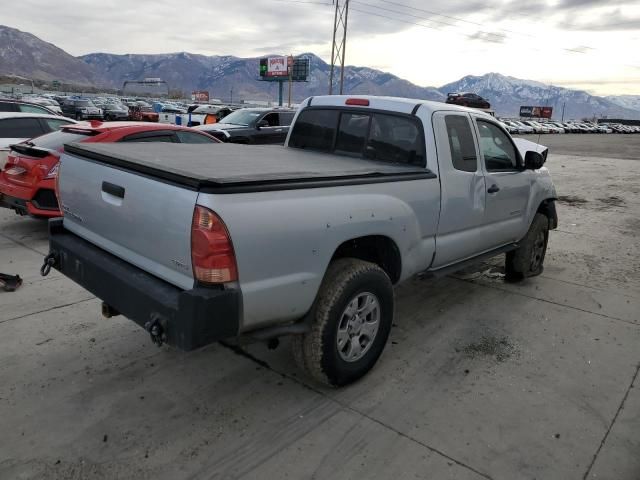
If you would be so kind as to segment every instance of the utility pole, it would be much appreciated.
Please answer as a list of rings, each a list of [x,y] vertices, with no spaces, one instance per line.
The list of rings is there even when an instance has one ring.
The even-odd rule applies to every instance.
[[[233,102],[233,88],[231,88],[230,91],[230,103],[232,106]]]
[[[563,102],[562,111],[562,117],[561,122],[565,122],[564,121],[565,108],[566,102]]]
[[[338,62],[340,65],[340,73],[339,94],[343,93],[344,70],[346,46],[349,2],[349,0],[332,0],[335,6],[331,62],[329,85],[329,94],[333,95],[334,79],[336,75],[336,69]]]

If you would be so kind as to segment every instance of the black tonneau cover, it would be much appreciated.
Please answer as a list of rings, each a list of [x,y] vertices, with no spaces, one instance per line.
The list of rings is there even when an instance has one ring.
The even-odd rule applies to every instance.
[[[233,144],[182,144],[160,143],[74,143],[65,145],[65,152],[71,154],[195,189],[228,193],[328,186],[435,178],[434,174],[422,167],[388,163],[278,146],[253,146]]]

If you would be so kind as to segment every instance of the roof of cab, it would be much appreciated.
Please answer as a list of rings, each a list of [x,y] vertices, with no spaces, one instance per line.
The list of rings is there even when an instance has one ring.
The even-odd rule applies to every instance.
[[[353,95],[330,95],[310,97],[301,103],[302,107],[319,105],[326,106],[337,106],[349,108],[366,108],[395,111],[401,113],[411,114],[415,112],[419,109],[424,111],[428,114],[438,111],[455,111],[480,114],[491,116],[480,110],[477,109],[434,101],[398,97],[382,96],[360,95],[355,94]],[[369,106],[367,107],[346,105],[346,99],[358,99],[369,100]]]

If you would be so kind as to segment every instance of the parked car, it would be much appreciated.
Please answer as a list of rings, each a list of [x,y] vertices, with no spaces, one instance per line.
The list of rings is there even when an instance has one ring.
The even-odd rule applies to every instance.
[[[553,122],[546,122],[542,123],[542,125],[548,128],[551,134],[552,133],[561,134],[565,133],[565,129],[561,126],[558,125]]]
[[[511,124],[510,122],[506,121],[499,121],[500,124],[511,134],[516,134],[520,133],[519,129]]]
[[[557,124],[561,126],[565,129],[566,132],[575,133],[581,133],[581,129],[575,125],[571,123],[564,123],[558,122]]]
[[[154,112],[152,106],[143,102],[137,102],[134,104],[129,106],[129,115],[130,119],[134,121],[149,122],[158,122],[159,117],[158,113]]]
[[[521,121],[512,121],[511,123],[517,126],[522,134],[531,134],[535,133],[535,132],[534,128],[529,125],[526,124]]]
[[[464,93],[448,93],[447,96],[446,103],[469,107],[474,108],[486,109],[490,109],[491,107],[489,102],[480,96],[474,93],[462,92]]]
[[[224,142],[250,144],[284,144],[291,123],[294,117],[295,110],[279,108],[246,108],[237,110],[214,124],[207,124],[194,127],[199,130],[204,131]]]
[[[102,110],[94,105],[91,99],[76,97],[70,97],[65,99],[61,106],[64,115],[70,118],[73,118],[77,120],[89,120],[93,119],[98,120],[103,120],[103,114]]]
[[[59,115],[59,112],[45,105],[41,105],[36,103],[9,99],[0,99],[0,112],[15,112],[32,113],[50,115]]]
[[[109,121],[123,121],[129,119],[129,109],[121,103],[109,102],[103,102],[99,103],[96,103],[96,106],[102,110],[103,114],[104,120]]]
[[[189,350],[222,338],[242,336],[265,340],[291,334],[295,361],[315,380],[336,386],[351,383],[371,369],[384,349],[394,317],[394,286],[418,274],[440,277],[486,257],[506,253],[506,276],[511,282],[542,273],[549,230],[556,228],[555,189],[544,163],[547,148],[523,139],[513,139],[491,115],[443,103],[384,97],[317,96],[304,101],[293,122],[286,147],[226,145],[222,148],[168,145],[80,144],[67,145],[60,161],[59,193],[65,209],[64,218],[50,221],[49,250],[42,271],[55,268],[102,300],[105,316],[122,314],[146,328],[154,342]]]
[[[74,123],[76,122],[54,114],[29,113],[17,112],[0,112],[0,170],[4,165],[10,149],[10,145],[22,142],[36,136],[54,131],[62,126]]]
[[[62,111],[60,106],[58,102],[51,98],[46,97],[30,96],[26,98],[23,97],[23,100],[39,105],[43,105],[54,113],[62,116]]]
[[[54,192],[60,154],[67,143],[151,142],[186,143],[196,143],[205,144],[220,143],[217,139],[189,128],[166,125],[135,122],[118,122],[67,125],[60,130],[37,137],[27,142],[13,145],[6,164],[6,170],[0,172],[0,206],[13,209],[19,214],[40,217],[56,217],[62,215]]]
[[[531,126],[534,130],[535,133],[550,133],[550,129],[542,124],[539,123],[535,121],[527,120],[529,121],[523,121],[524,124]]]

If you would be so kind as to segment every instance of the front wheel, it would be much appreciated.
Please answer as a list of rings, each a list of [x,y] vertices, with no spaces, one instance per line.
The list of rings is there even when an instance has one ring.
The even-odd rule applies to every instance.
[[[524,278],[539,275],[543,272],[543,266],[548,242],[549,232],[549,221],[548,217],[540,213],[536,213],[528,231],[517,249],[507,253],[505,267],[505,277],[506,281],[513,282],[522,281]]]
[[[351,383],[366,374],[376,363],[386,344],[393,319],[394,309],[393,287],[387,274],[376,264],[352,258],[343,258],[331,263],[324,278],[311,314],[312,320],[311,330],[307,334],[294,336],[292,343],[293,355],[299,367],[317,381],[333,386],[341,386]]]

